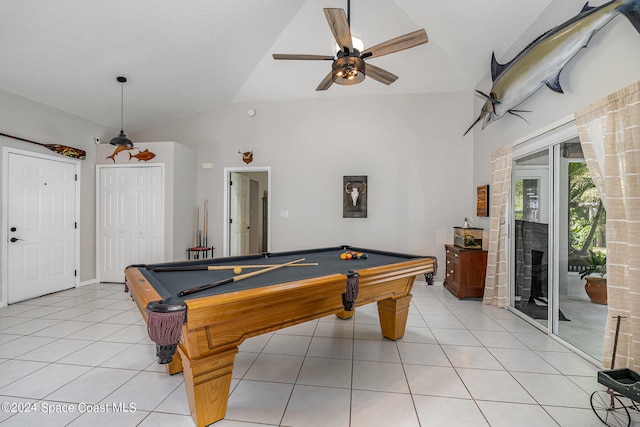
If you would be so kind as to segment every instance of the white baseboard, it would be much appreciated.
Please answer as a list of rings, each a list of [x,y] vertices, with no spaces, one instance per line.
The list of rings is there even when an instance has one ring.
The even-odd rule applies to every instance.
[[[77,287],[81,287],[93,284],[96,284],[100,282],[96,281],[98,280],[94,278],[89,280],[80,282]]]

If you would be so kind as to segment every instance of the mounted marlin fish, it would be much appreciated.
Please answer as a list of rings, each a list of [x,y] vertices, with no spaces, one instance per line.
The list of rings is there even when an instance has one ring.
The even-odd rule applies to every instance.
[[[465,135],[479,122],[484,119],[482,128],[501,118],[507,113],[518,116],[524,111],[514,109],[544,85],[557,92],[563,93],[559,80],[560,73],[565,65],[578,53],[581,48],[586,47],[592,36],[617,15],[623,13],[640,33],[640,0],[615,0],[598,7],[591,7],[587,3],[578,15],[536,39],[512,60],[505,64],[498,64],[493,53],[491,68],[493,85],[489,95],[476,91],[485,100],[480,115],[465,133]]]

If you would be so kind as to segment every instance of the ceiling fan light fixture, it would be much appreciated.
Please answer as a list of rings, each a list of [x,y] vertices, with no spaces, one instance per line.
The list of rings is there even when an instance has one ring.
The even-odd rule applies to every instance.
[[[123,89],[124,85],[127,81],[126,77],[119,76],[115,79],[121,84],[121,129],[118,135],[110,140],[110,145],[123,146],[130,148],[133,148],[134,144],[129,138],[127,138],[123,130]]]
[[[352,41],[352,45],[353,49],[358,51],[359,52],[363,52],[365,48],[365,44],[363,39],[357,36],[353,35],[352,35],[351,39]],[[343,48],[339,46],[337,42],[335,43],[334,44],[334,51],[339,52],[343,50]]]
[[[333,82],[342,85],[354,85],[363,81],[365,77],[365,61],[358,57],[346,56],[335,60],[332,66],[332,78]]]

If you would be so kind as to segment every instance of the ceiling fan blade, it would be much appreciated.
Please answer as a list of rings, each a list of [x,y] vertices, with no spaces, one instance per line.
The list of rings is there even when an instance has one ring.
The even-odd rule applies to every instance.
[[[377,81],[386,85],[389,85],[397,80],[399,77],[385,70],[367,63],[365,67],[365,75]]]
[[[298,54],[273,54],[273,59],[278,60],[334,60],[333,56],[318,55]]]
[[[348,47],[350,51],[353,50],[352,41],[349,25],[344,9],[334,8],[325,8],[324,11],[329,26],[336,41],[341,48]]]
[[[378,57],[411,48],[429,41],[425,30],[421,29],[395,38],[379,44],[365,50],[361,55],[362,58],[367,58]]]
[[[333,84],[332,73],[333,72],[329,72],[317,87],[315,91],[322,91],[326,90]]]

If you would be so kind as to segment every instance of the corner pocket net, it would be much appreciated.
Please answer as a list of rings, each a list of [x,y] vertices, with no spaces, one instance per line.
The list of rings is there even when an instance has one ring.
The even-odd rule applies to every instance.
[[[182,331],[182,326],[185,320],[186,304],[164,304],[158,301],[156,302],[150,302],[147,306],[148,319],[147,330],[150,337],[156,344],[156,353],[159,364],[166,364],[171,362],[176,351],[177,345],[180,340]]]
[[[355,302],[357,298],[359,289],[359,274],[355,272],[350,272],[347,277],[346,284],[346,292],[342,296],[343,306],[346,311],[353,311]]]

